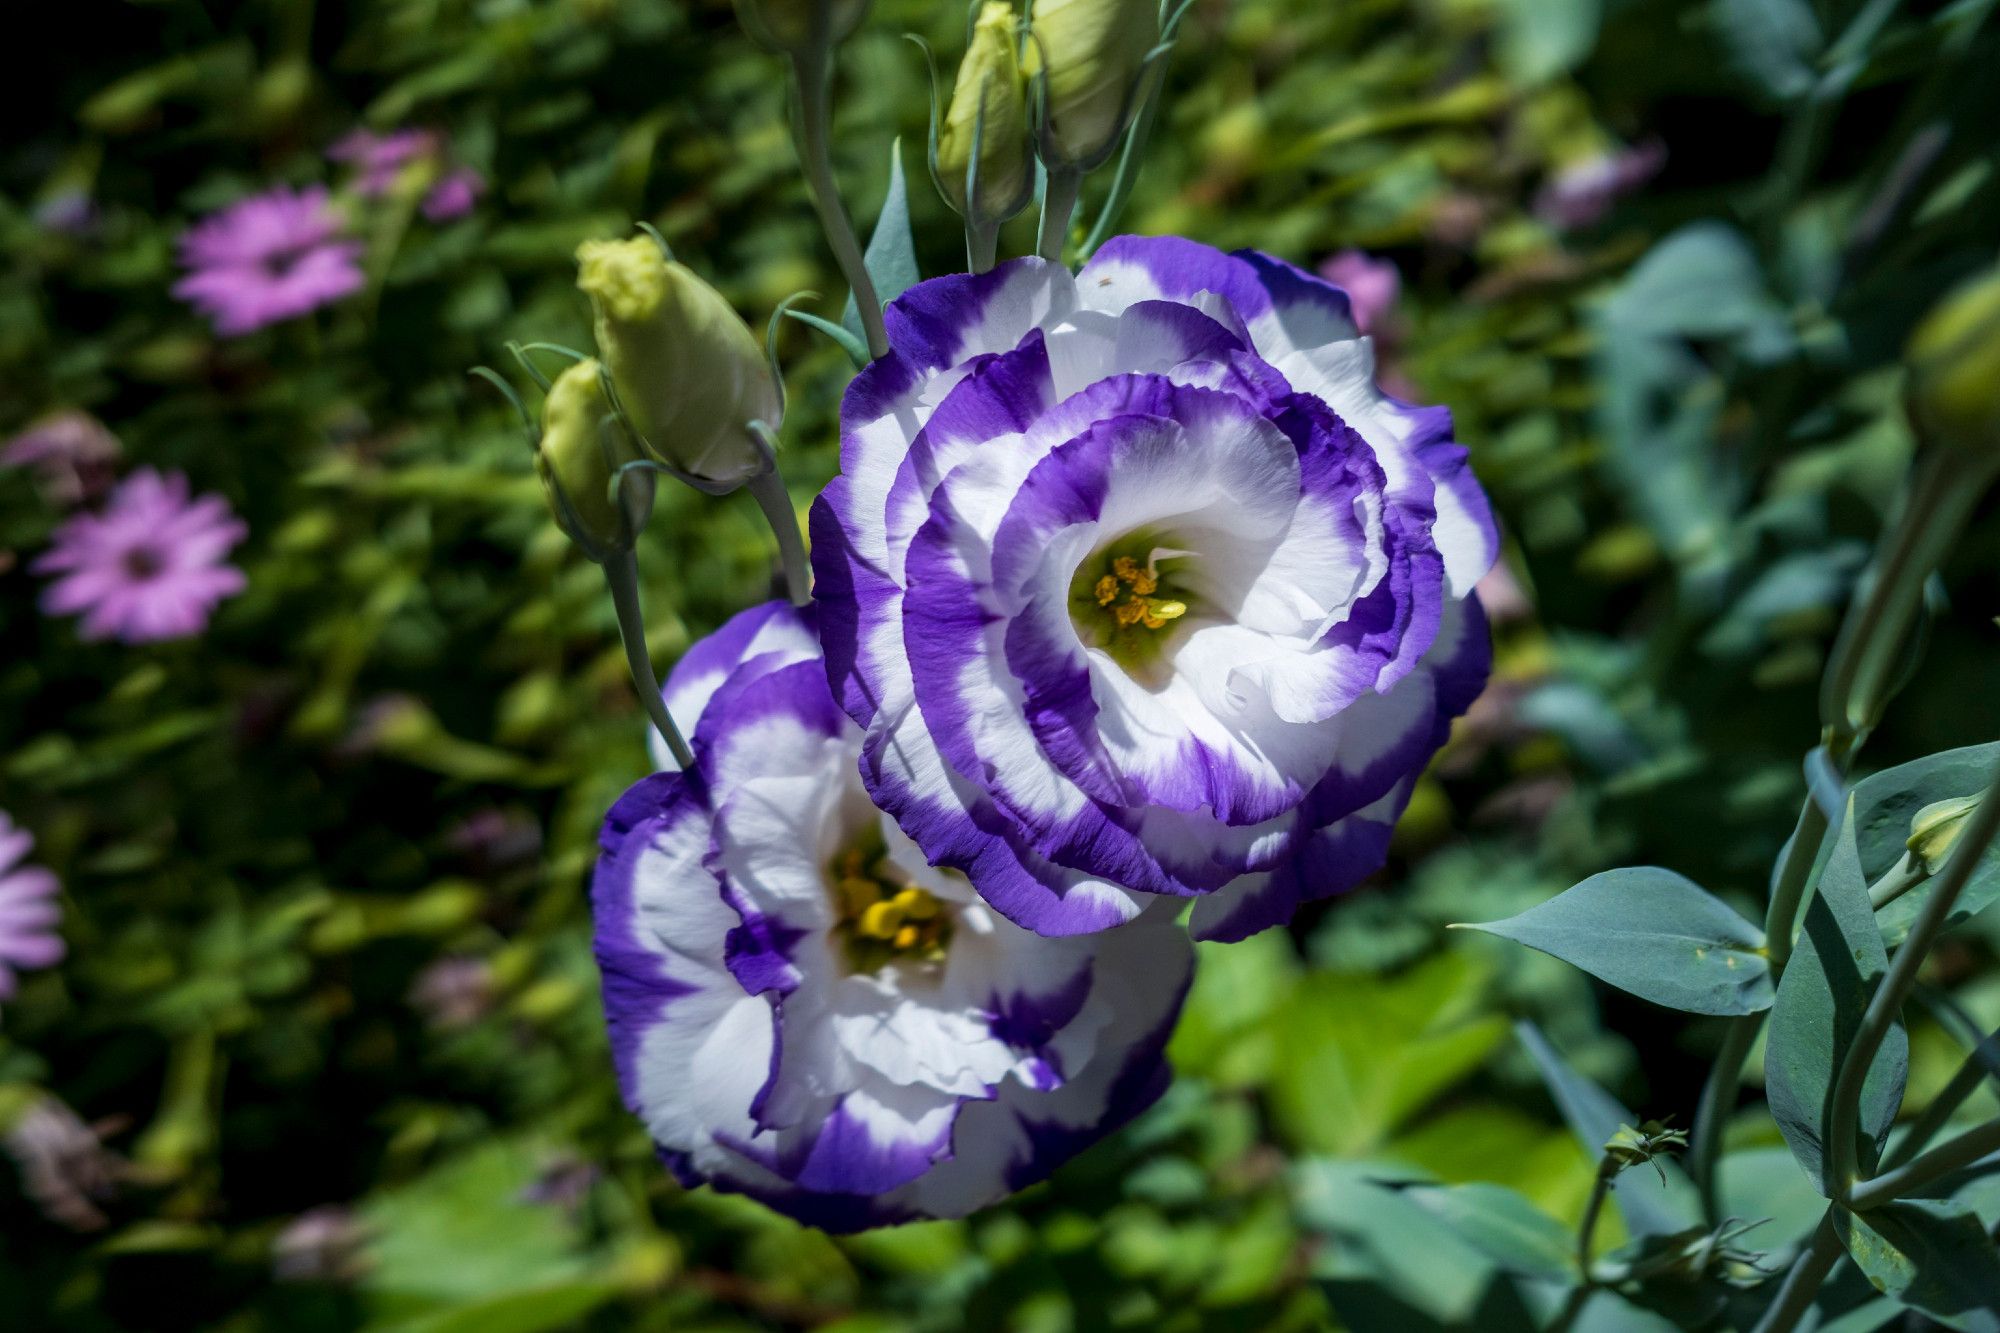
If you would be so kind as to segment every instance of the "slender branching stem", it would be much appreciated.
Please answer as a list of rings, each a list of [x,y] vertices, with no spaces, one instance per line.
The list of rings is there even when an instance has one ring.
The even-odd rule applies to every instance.
[[[1823,1281],[1843,1252],[1835,1221],[1835,1209],[1829,1206],[1806,1247],[1799,1255],[1784,1279],[1773,1302],[1755,1327],[1752,1333],[1790,1333],[1810,1307]]]
[[[1876,1207],[1904,1196],[1941,1177],[1968,1166],[1994,1152],[2000,1152],[2000,1119],[1994,1119],[1967,1131],[1898,1167],[1854,1187],[1850,1195],[1850,1204],[1856,1211]]]
[[[1593,1243],[1599,1220],[1614,1179],[1621,1168],[1616,1159],[1606,1156],[1601,1162],[1577,1232],[1577,1259],[1580,1281],[1587,1286],[1592,1285]]]
[[[1857,1182],[1856,1154],[1860,1099],[1868,1072],[1883,1041],[1897,1017],[1922,964],[1958,898],[2000,826],[2000,773],[1996,773],[1985,797],[1973,811],[1904,941],[1871,999],[1842,1063],[1830,1097],[1831,1109],[1827,1131],[1828,1185],[1840,1203]]]
[[[1885,1174],[1902,1165],[1922,1149],[1945,1127],[1961,1105],[1990,1077],[2000,1082],[2000,1030],[1982,1040],[1943,1089],[1932,1099],[1923,1112],[1883,1157],[1881,1169]]]
[[[778,471],[774,468],[750,478],[747,488],[758,504],[778,543],[781,565],[789,600],[796,606],[806,606],[811,600],[810,570],[807,551],[800,529],[794,505]]]
[[[808,187],[834,257],[852,292],[871,357],[880,358],[889,350],[880,300],[866,267],[862,248],[841,197],[833,170],[830,143],[832,57],[830,51],[821,49],[791,58],[795,99],[795,133],[797,149]]]
[[[601,567],[610,590],[630,673],[647,712],[682,772],[693,773],[693,754],[666,707],[646,643],[643,612],[640,604],[636,557],[630,550],[612,556]]]

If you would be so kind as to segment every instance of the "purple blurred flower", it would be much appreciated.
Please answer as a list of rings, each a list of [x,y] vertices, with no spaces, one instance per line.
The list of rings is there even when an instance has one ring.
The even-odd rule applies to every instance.
[[[0,999],[11,999],[17,990],[17,971],[47,968],[64,958],[65,944],[57,930],[61,910],[55,900],[60,886],[54,874],[44,867],[22,864],[33,845],[33,835],[15,826],[6,812],[0,812]]]
[[[1550,226],[1567,231],[1587,227],[1602,219],[1619,199],[1637,190],[1660,171],[1666,159],[1666,147],[1656,141],[1633,148],[1600,154],[1562,169],[1537,193],[1533,212]]]
[[[129,1168],[125,1159],[103,1147],[104,1125],[85,1124],[70,1107],[51,1095],[38,1096],[6,1130],[4,1148],[19,1166],[23,1191],[48,1218],[76,1232],[100,1230],[109,1223],[100,1206],[114,1197]]]
[[[438,156],[443,148],[440,136],[429,130],[407,129],[380,134],[358,127],[335,142],[327,151],[328,158],[354,168],[356,175],[353,188],[365,198],[378,198],[389,193],[403,170],[413,162]]]
[[[1382,333],[1384,319],[1392,310],[1400,294],[1400,271],[1393,261],[1376,258],[1359,249],[1346,249],[1322,262],[1317,269],[1320,276],[1346,292],[1355,324],[1364,333]]]
[[[44,230],[65,236],[78,237],[87,235],[96,229],[99,215],[95,203],[86,191],[72,188],[60,190],[48,196],[35,206],[33,215],[35,223]]]
[[[110,484],[113,476],[112,467],[122,452],[117,438],[95,417],[81,410],[65,409],[40,418],[0,446],[0,466],[32,469],[50,502],[69,507],[100,495]]]
[[[321,186],[298,191],[279,187],[230,206],[194,225],[181,239],[182,262],[191,272],[175,286],[174,293],[208,315],[220,335],[233,336],[299,316],[360,290],[365,279],[358,262],[362,245],[342,237],[343,220]]]
[[[220,496],[208,494],[190,499],[188,479],[181,473],[163,475],[149,468],[137,471],[117,487],[101,512],[76,514],[55,531],[51,548],[34,564],[37,572],[59,574],[43,595],[42,608],[49,615],[82,614],[80,636],[91,641],[113,637],[136,644],[185,637],[202,631],[216,604],[245,587],[244,575],[223,560],[247,531]]]
[[[422,1013],[429,1027],[446,1031],[468,1027],[479,1021],[491,1008],[497,989],[492,967],[488,960],[467,956],[440,958],[426,966],[413,983],[409,995],[410,1004]]]
[[[492,875],[532,862],[539,856],[542,845],[542,830],[536,822],[518,813],[491,807],[474,812],[447,830],[445,840],[448,846],[466,859],[475,874]]]
[[[455,219],[470,212],[485,189],[484,179],[471,168],[459,167],[446,174],[427,194],[421,206],[424,216],[432,222],[443,222]]]

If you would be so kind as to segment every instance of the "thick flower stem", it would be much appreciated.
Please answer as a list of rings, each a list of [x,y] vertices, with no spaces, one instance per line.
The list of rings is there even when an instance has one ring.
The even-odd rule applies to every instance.
[[[1893,867],[1868,888],[1871,907],[1878,910],[1897,900],[1929,879],[1931,875],[1907,852]]]
[[[778,471],[774,468],[749,479],[747,488],[758,504],[778,543],[782,570],[789,599],[794,606],[807,606],[811,599],[809,562],[795,507]]]
[[[616,554],[601,566],[611,594],[630,673],[643,705],[680,769],[691,774],[694,770],[694,757],[665,704],[645,640],[644,620],[639,597],[636,557],[631,551]]]
[[[1989,1076],[2000,1082],[2000,1030],[1982,1040],[1945,1087],[1933,1098],[1919,1117],[1883,1157],[1880,1168],[1886,1173],[1906,1162],[1927,1145],[1949,1122],[1952,1115]]]
[[[1983,801],[1975,808],[1902,945],[1870,1001],[1842,1063],[1830,1099],[1831,1112],[1827,1131],[1828,1183],[1837,1201],[1844,1201],[1857,1182],[1856,1146],[1860,1097],[1875,1056],[1899,1013],[1916,975],[1970,877],[2000,827],[2000,772],[1996,772]],[[1879,1191],[1871,1184],[1870,1195],[1880,1202]]]
[[[996,262],[999,225],[995,223],[969,223],[965,227],[968,261],[968,271],[973,274],[981,274],[990,271]]]
[[[1836,1228],[1834,1207],[1829,1206],[1809,1242],[1787,1274],[1772,1304],[1754,1328],[1753,1333],[1790,1333],[1810,1307],[1822,1283],[1844,1250]]]
[[[831,53],[823,50],[791,58],[795,99],[794,124],[796,146],[808,187],[835,260],[851,289],[871,357],[880,359],[889,349],[880,300],[866,266],[861,246],[839,192],[832,165],[829,134],[831,117]]]
[[[1062,263],[1073,214],[1081,191],[1082,173],[1073,169],[1055,168],[1048,171],[1045,183],[1038,250],[1041,257],[1055,263]]]

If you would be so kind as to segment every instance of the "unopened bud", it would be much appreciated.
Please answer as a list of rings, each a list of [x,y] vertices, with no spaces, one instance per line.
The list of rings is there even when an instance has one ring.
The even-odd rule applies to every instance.
[[[867,16],[870,0],[733,0],[740,24],[755,43],[774,53],[792,55],[832,48],[850,37]]]
[[[1993,269],[1952,291],[1934,308],[1914,333],[1906,353],[1909,375],[1906,393],[1912,419],[1924,440],[1978,454],[2000,469],[2000,269]]]
[[[769,466],[748,428],[753,420],[776,426],[781,402],[766,355],[748,326],[721,295],[685,266],[667,259],[653,241],[642,237],[621,241],[588,241],[579,249],[579,286],[592,300],[599,353],[609,370],[624,413],[651,457],[723,488],[743,482]]]
[[[625,444],[603,386],[600,363],[588,358],[569,367],[553,383],[544,401],[542,434],[536,450],[536,467],[559,527],[595,561],[631,549],[652,510],[653,478],[642,468],[620,476],[617,469],[639,456]]]
[[[1038,0],[1033,9],[1032,36],[1023,57],[1028,76],[1046,75],[1046,121],[1043,128],[1045,161],[1070,168],[1091,169],[1105,159],[1124,132],[1138,99],[1138,85],[1147,55],[1160,38],[1156,0]]]
[[[936,171],[940,187],[953,208],[973,223],[1003,222],[1024,208],[1034,188],[1030,163],[1026,84],[1017,56],[1016,15],[1007,0],[991,0],[982,8],[956,79],[949,108],[938,133]]]
[[[1952,850],[1967,820],[1980,803],[1980,796],[1969,796],[1935,802],[1920,809],[1911,820],[1911,830],[1906,845],[1913,861],[1927,874],[1936,874]]]

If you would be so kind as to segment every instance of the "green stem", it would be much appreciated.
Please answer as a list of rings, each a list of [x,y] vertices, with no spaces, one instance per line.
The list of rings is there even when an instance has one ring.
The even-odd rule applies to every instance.
[[[1878,910],[1895,901],[1930,878],[1930,874],[1917,863],[1907,852],[1896,864],[1868,889],[1872,909]]]
[[[808,555],[799,526],[795,507],[778,471],[774,468],[751,478],[746,486],[757,502],[778,543],[782,569],[789,598],[794,606],[806,606],[811,600],[811,581]]]
[[[1165,59],[1161,59],[1149,70],[1147,87],[1142,94],[1137,113],[1127,132],[1110,190],[1082,247],[1082,254],[1087,256],[1095,251],[1108,237],[1134,186],[1158,107],[1164,76]]]
[[[1071,221],[1081,190],[1082,173],[1071,168],[1052,168],[1047,171],[1040,225],[1038,252],[1042,258],[1057,263],[1062,262]]]
[[[1828,1207],[1808,1244],[1787,1274],[1772,1304],[1754,1328],[1753,1333],[1790,1333],[1810,1307],[1822,1283],[1843,1251],[1834,1220],[1834,1208]]]
[[[1888,1203],[1938,1178],[1965,1167],[2000,1149],[2000,1118],[1975,1127],[1897,1168],[1856,1186],[1851,1195],[1852,1208],[1862,1210]]]
[[[1920,1116],[1885,1155],[1880,1170],[1887,1173],[1900,1166],[1926,1145],[1945,1127],[1958,1109],[1989,1076],[2000,1081],[2000,1030],[1982,1040],[1945,1087],[1931,1101]]]
[[[837,264],[850,286],[872,358],[881,358],[889,349],[881,303],[866,267],[863,251],[840,195],[833,169],[829,136],[831,116],[830,89],[832,53],[824,49],[791,58],[794,85],[796,146],[811,196]]]
[[[1745,1063],[1763,1027],[1765,1016],[1761,1013],[1731,1020],[1701,1093],[1691,1131],[1689,1165],[1702,1202],[1705,1219],[1712,1225],[1719,1225],[1722,1217],[1717,1180],[1722,1135],[1726,1122],[1736,1103]]]
[[[1591,1275],[1594,1237],[1604,1204],[1620,1168],[1619,1163],[1607,1156],[1600,1163],[1594,1185],[1579,1226],[1577,1238],[1577,1259],[1581,1282],[1586,1286],[1592,1285]]]
[[[1831,1112],[1827,1131],[1828,1183],[1837,1201],[1843,1201],[1858,1181],[1857,1148],[1859,1103],[1867,1075],[1884,1038],[1896,1020],[1917,973],[1958,898],[2000,826],[2000,771],[1996,771],[1985,798],[1974,810],[1905,939],[1876,990],[1843,1060],[1830,1099]]]
[[[999,227],[997,223],[968,223],[965,229],[968,260],[968,271],[973,274],[985,273],[993,267],[996,262]]]
[[[1952,450],[1937,449],[1920,456],[1896,520],[1887,529],[1870,575],[1844,621],[1832,651],[1821,694],[1822,721],[1832,732],[1850,736],[1864,733],[1872,727],[1888,701],[1889,685],[1905,652],[1908,634],[1922,603],[1923,585],[1952,549],[1986,487],[1967,474]]]
[[[1829,825],[1825,812],[1809,792],[1804,802],[1792,837],[1786,846],[1773,886],[1764,924],[1767,950],[1775,979],[1780,977],[1789,960],[1800,907],[1805,898],[1812,868]]]
[[[627,550],[614,556],[601,566],[611,594],[630,673],[643,705],[680,769],[688,774],[694,772],[694,757],[665,704],[645,640],[644,619],[639,597],[636,556]]]

